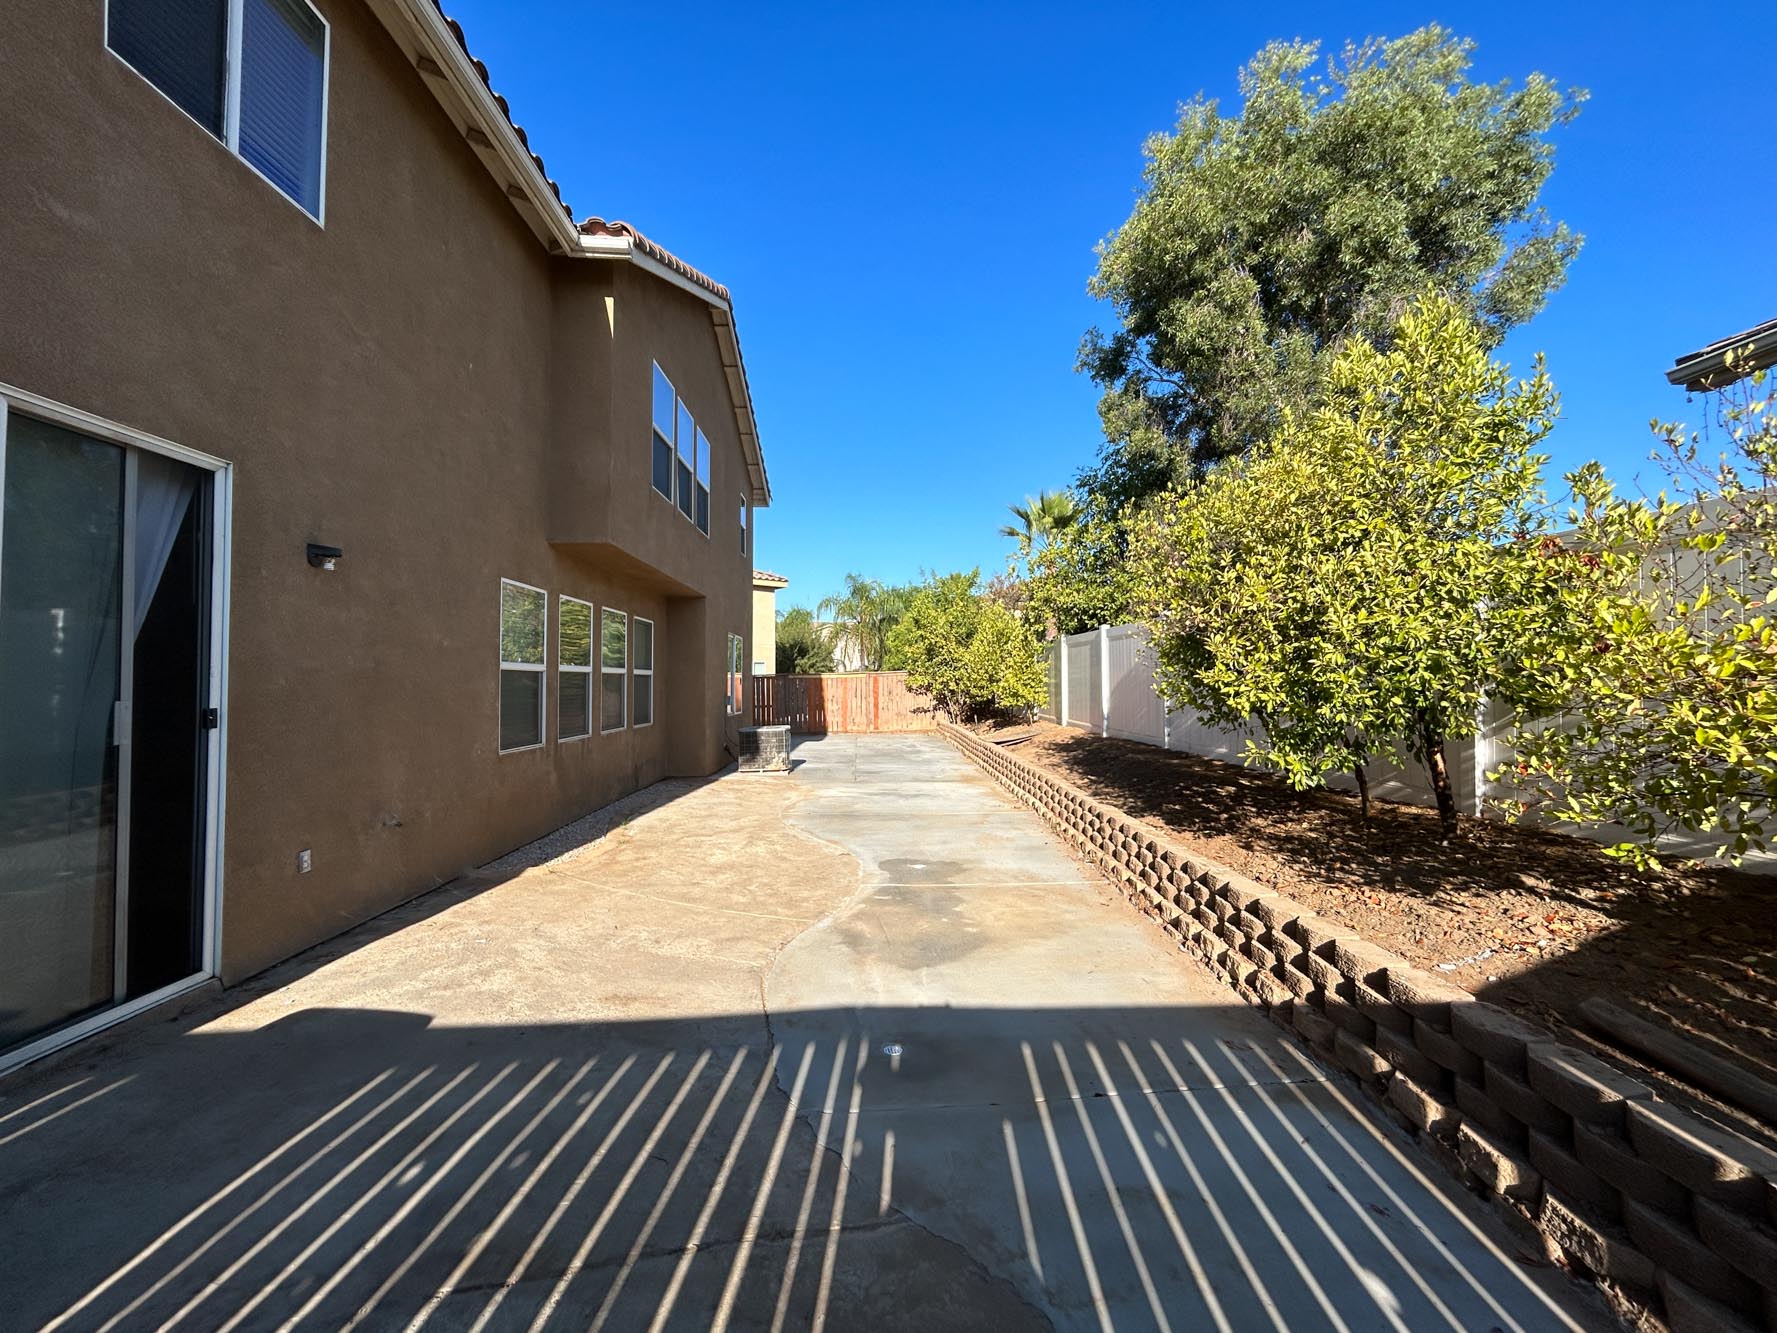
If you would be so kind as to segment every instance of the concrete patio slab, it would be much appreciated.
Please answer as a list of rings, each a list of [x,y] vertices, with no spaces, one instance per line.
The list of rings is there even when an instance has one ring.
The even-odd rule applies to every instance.
[[[295,960],[180,1019],[111,1038],[0,1084],[0,1322],[11,1328],[1255,1328],[1542,1329],[1605,1326],[1599,1301],[1552,1270],[1527,1267],[1475,1201],[1429,1176],[1410,1145],[1168,943],[940,739],[835,737],[799,744],[793,775],[665,784]]]

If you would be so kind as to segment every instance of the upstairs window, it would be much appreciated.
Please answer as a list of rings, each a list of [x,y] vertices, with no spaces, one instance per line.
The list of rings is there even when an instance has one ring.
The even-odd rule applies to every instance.
[[[678,507],[687,519],[694,518],[693,480],[695,463],[697,430],[692,416],[681,400],[678,406],[677,423],[677,499]]]
[[[710,452],[707,439],[699,429],[696,436],[696,473],[695,522],[706,537],[710,533]]]
[[[748,548],[749,506],[747,497],[743,495],[740,500],[739,515],[740,551],[743,556],[747,555]]]
[[[674,490],[674,443],[676,396],[673,386],[656,363],[653,370],[652,484],[654,489],[671,502]]]
[[[499,708],[499,746],[501,753],[538,747],[544,742],[544,683],[547,625],[547,596],[542,590],[510,580],[501,580]]]
[[[106,41],[111,50],[317,221],[323,213],[326,100],[329,28],[306,0],[108,0]]]
[[[711,463],[709,442],[697,426],[690,408],[680,396],[657,362],[653,366],[653,395],[651,445],[651,485],[708,537],[710,530],[710,481]]]

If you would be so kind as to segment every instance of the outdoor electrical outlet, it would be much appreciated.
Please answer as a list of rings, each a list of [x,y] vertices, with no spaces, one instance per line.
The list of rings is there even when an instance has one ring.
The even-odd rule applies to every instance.
[[[311,849],[303,849],[297,853],[297,867],[299,875],[309,873],[312,868],[312,854]]]

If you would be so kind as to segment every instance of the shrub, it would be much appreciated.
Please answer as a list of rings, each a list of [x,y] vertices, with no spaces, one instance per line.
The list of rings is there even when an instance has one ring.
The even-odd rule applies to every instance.
[[[1002,604],[979,592],[979,571],[935,576],[912,593],[905,613],[891,634],[892,653],[906,664],[910,688],[929,695],[953,721],[972,722],[994,717],[1027,717],[1046,697],[1046,676],[1035,635]]]

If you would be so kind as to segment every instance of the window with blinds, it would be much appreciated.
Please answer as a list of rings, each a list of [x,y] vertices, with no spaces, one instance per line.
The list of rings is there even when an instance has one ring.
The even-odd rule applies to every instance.
[[[111,50],[317,221],[323,213],[328,28],[307,0],[108,0],[106,40]],[[230,63],[231,44],[239,49],[238,61]]]

